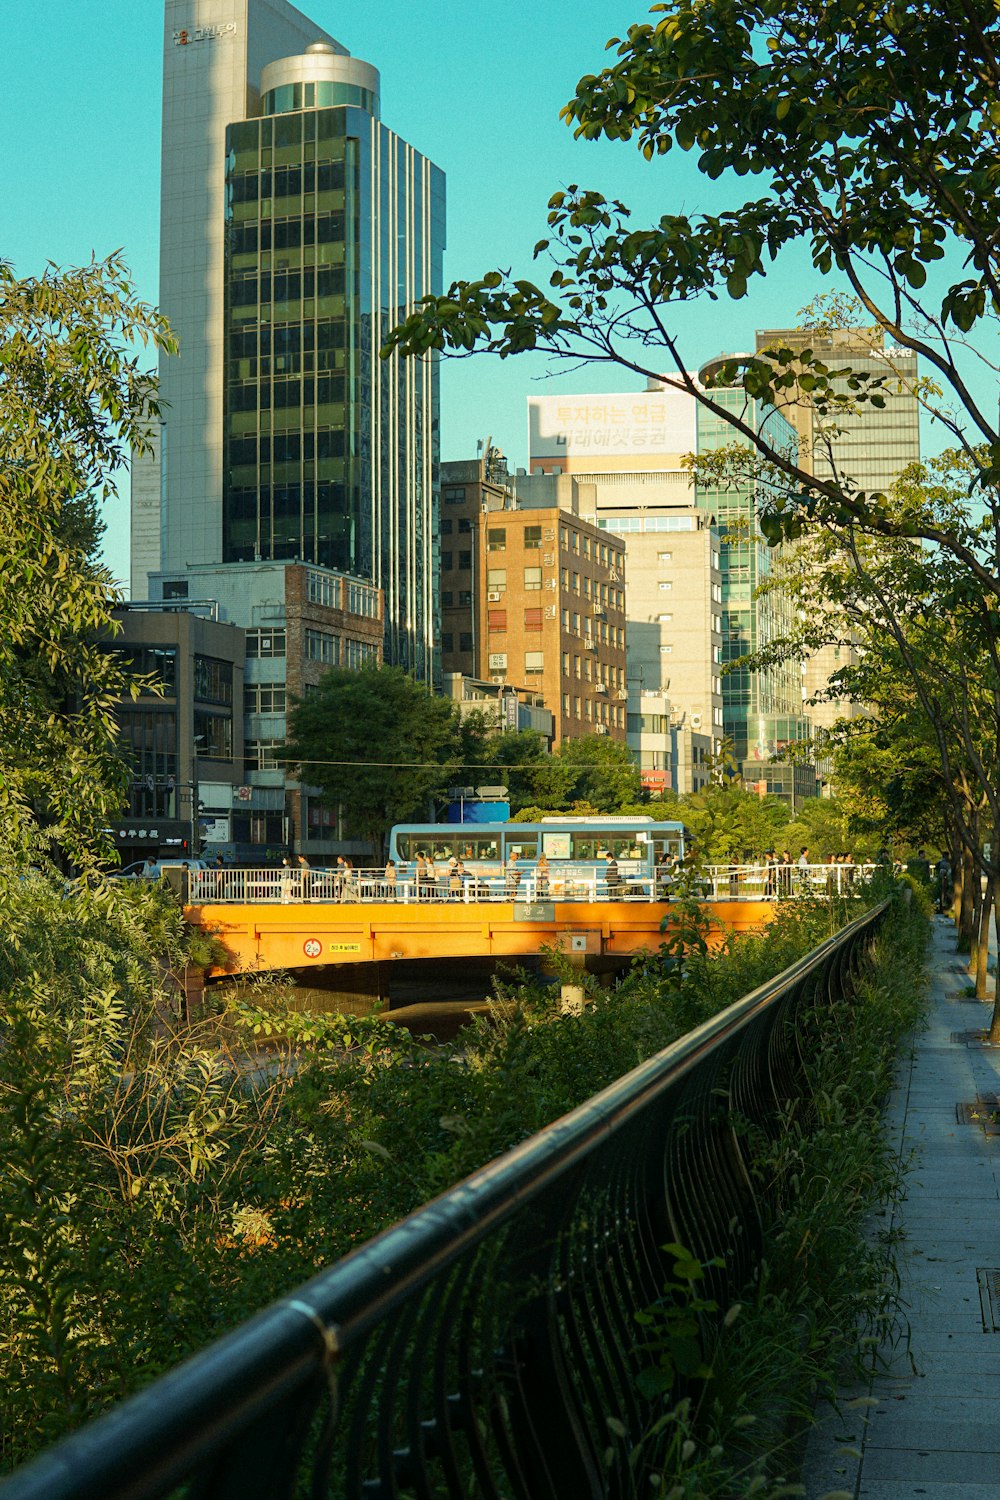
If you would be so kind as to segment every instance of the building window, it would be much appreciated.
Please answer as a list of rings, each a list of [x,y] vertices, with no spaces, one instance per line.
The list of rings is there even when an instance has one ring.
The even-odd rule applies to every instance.
[[[569,694],[564,694],[562,699],[564,715],[568,716],[571,711],[571,700]]]
[[[255,714],[283,714],[286,710],[286,690],[284,684],[276,683],[244,683],[244,713],[248,715]]]
[[[472,557],[471,550],[464,550],[459,552],[458,557],[458,566],[460,570],[467,570],[471,569],[472,563]]]
[[[472,530],[472,521],[468,518],[460,518],[458,524],[458,534],[471,534]]]
[[[162,586],[162,596],[164,601],[187,599],[189,595],[189,581],[174,581],[164,582]]]
[[[244,759],[245,771],[249,773],[257,771],[275,770],[279,768],[278,752],[283,748],[283,740],[274,739],[264,740],[249,740],[245,741]]]
[[[365,618],[374,619],[378,618],[378,590],[374,587],[350,580],[348,584],[348,612]]]
[[[308,628],[305,631],[305,640],[306,656],[308,660],[320,662],[326,665],[339,665],[339,639],[331,633]]]
[[[442,535],[452,535],[453,531],[453,520],[449,517],[441,518],[440,526]]]
[[[541,548],[542,542],[542,527],[533,525],[524,527],[524,550],[536,550]]]
[[[452,570],[453,564],[453,553],[450,551],[443,551],[441,554],[441,567],[443,571],[448,571]]]
[[[526,652],[524,659],[524,669],[526,675],[536,675],[542,673],[544,669],[544,656],[542,652]]]
[[[452,607],[454,598],[453,591],[442,591],[442,607],[447,608]]]
[[[462,652],[471,652],[473,649],[473,640],[471,632],[461,632],[459,638],[459,650]]]
[[[489,569],[487,572],[487,586],[488,590],[495,590],[502,591],[506,589],[506,569]]]
[[[454,486],[445,486],[441,495],[445,504],[459,504],[464,503],[466,496],[464,487]]]
[[[444,632],[442,636],[442,648],[445,653],[452,653],[453,649],[453,632]]]
[[[571,659],[568,652],[564,652],[562,655],[562,672],[564,677],[569,677],[571,672]]]
[[[377,661],[378,655],[378,648],[371,642],[348,638],[343,641],[342,648],[342,655],[343,665],[350,670],[361,670],[365,665]]]
[[[459,593],[459,605],[460,607],[472,605],[472,594],[471,590],[461,590]]]
[[[498,551],[505,550],[506,546],[506,528],[487,528],[487,551]]]
[[[232,716],[215,714],[196,710],[193,717],[195,744],[198,758],[227,761],[232,761]]]
[[[543,610],[540,608],[526,608],[524,611],[524,628],[527,630],[541,630],[543,627]]]
[[[524,589],[527,591],[536,591],[542,589],[542,569],[538,567],[528,567],[524,569]]]
[[[506,609],[492,608],[488,610],[488,627],[491,632],[505,632],[507,627],[507,613]]]
[[[668,551],[662,551],[657,553],[657,560],[662,563],[670,563],[672,560],[672,552]]]
[[[286,629],[282,628],[260,628],[246,630],[246,655],[247,659],[284,657],[286,653]]]

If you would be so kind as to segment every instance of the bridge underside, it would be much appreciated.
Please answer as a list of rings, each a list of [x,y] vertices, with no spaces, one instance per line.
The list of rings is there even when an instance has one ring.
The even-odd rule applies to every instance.
[[[545,908],[511,904],[293,903],[278,905],[207,905],[185,907],[187,920],[218,937],[230,953],[230,962],[212,974],[415,960],[498,957],[513,958],[537,955],[544,946],[558,945],[585,968],[614,967],[644,950],[656,950],[662,941],[661,920],[670,914],[669,902],[551,902]],[[771,918],[774,905],[767,900],[706,902],[712,921],[711,945],[718,945],[728,933],[760,930]]]

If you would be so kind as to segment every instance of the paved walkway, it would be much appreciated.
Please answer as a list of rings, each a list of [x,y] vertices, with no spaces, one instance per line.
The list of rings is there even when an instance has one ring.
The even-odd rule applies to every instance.
[[[909,1346],[896,1350],[889,1372],[877,1376],[869,1390],[876,1403],[825,1419],[811,1437],[804,1478],[810,1500],[838,1490],[858,1500],[902,1500],[921,1495],[929,1500],[1000,1500],[1000,1109],[1000,1049],[971,1044],[962,1035],[988,1026],[990,1007],[971,999],[965,959],[955,952],[954,927],[946,917],[934,918],[929,1028],[915,1039],[912,1056],[903,1065],[889,1111],[890,1127],[903,1153],[915,1156],[904,1199],[895,1218],[904,1231],[900,1262],[910,1335]],[[976,1100],[993,1104],[995,1114],[976,1109]],[[847,1397],[869,1394],[857,1389]]]

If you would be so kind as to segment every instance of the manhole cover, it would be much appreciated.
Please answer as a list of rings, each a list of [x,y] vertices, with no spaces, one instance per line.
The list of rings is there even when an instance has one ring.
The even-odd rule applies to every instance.
[[[977,1272],[981,1301],[984,1332],[1000,1332],[1000,1270],[979,1268]]]

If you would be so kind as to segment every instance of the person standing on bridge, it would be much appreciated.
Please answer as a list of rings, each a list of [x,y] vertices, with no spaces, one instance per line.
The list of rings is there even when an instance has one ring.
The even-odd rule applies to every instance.
[[[506,876],[506,893],[509,900],[516,901],[521,878],[521,871],[518,863],[519,857],[518,851],[514,850],[511,854],[507,865]]]
[[[619,896],[620,883],[619,866],[613,853],[609,853],[606,857],[607,861],[605,875],[605,881],[607,889],[607,896],[609,900],[617,900]]]
[[[389,858],[385,867],[384,876],[386,900],[395,900],[396,894],[397,870],[395,862],[392,858]]]
[[[550,876],[549,862],[546,855],[542,852],[536,864],[535,886],[536,896],[542,899],[546,898],[549,892]]]

